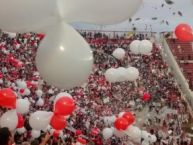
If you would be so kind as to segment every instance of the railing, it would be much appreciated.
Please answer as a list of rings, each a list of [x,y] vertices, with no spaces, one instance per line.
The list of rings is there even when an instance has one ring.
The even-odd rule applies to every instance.
[[[161,38],[161,40],[163,45],[162,52],[162,56],[166,61],[166,62],[169,66],[171,69],[172,73],[173,73],[176,80],[178,82],[179,88],[182,94],[182,96],[185,102],[187,103],[189,111],[190,111],[192,118],[193,116],[193,94],[191,90],[190,91],[188,83],[182,72],[173,55],[170,48],[169,47],[166,40],[165,39],[163,35]]]

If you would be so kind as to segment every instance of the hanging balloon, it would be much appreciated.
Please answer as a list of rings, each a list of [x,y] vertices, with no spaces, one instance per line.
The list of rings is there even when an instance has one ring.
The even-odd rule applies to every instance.
[[[175,30],[175,34],[177,38],[181,41],[186,41],[184,42],[189,41],[193,41],[193,31],[190,25],[186,24],[179,24],[176,28]]]
[[[119,1],[115,0],[104,0],[106,1],[98,0],[86,0],[82,1],[70,0],[60,0],[58,4],[60,13],[64,18],[65,21],[70,22],[86,22],[96,24],[112,24],[121,22],[128,19],[129,18],[137,11],[142,3],[142,0],[123,0]],[[101,7],[96,7],[96,6],[100,6]],[[115,11],[118,10],[120,11]]]
[[[0,90],[0,106],[5,107],[12,109],[15,109],[16,107],[16,96],[14,92],[11,90],[13,89],[7,88]]]
[[[113,56],[118,59],[120,60],[124,58],[126,53],[124,49],[122,48],[118,48],[113,51]]]
[[[0,121],[0,126],[3,127],[8,127],[11,131],[15,130],[18,124],[18,117],[16,111],[17,110],[10,110],[8,111],[1,116]]]
[[[18,120],[17,128],[22,128],[24,125],[24,119],[22,115],[18,113],[17,112]]]
[[[72,114],[72,113],[75,109],[76,105],[75,107],[75,103],[74,100],[68,97],[63,97],[59,99],[56,103],[54,109],[54,113],[59,115],[66,116]]]
[[[115,128],[118,130],[126,130],[129,125],[128,121],[124,118],[117,118],[114,123]]]
[[[126,81],[127,73],[126,68],[122,67],[120,67],[116,69],[117,77],[117,82],[121,82]]]
[[[106,140],[112,137],[113,136],[113,132],[112,128],[105,128],[104,130],[103,128],[102,135],[103,133],[103,138]]]
[[[128,121],[129,125],[133,124],[135,122],[135,118],[131,112],[125,112],[122,117],[126,119]]]
[[[29,112],[30,104],[29,100],[26,98],[24,99],[18,99],[16,102],[16,109],[18,113],[25,114]]]
[[[141,140],[141,130],[137,127],[133,126],[129,126],[127,130],[124,132],[131,138],[133,138],[131,139],[137,142],[140,142]]]
[[[57,130],[61,130],[65,128],[67,124],[66,119],[64,116],[57,115],[53,115],[51,119],[50,124],[53,128]]]
[[[29,123],[32,128],[36,130],[44,130],[49,124],[50,120],[52,116],[52,112],[41,111],[37,111],[31,114],[29,119]]]
[[[70,26],[64,23],[60,23],[60,24],[54,26],[50,29],[45,38],[41,43],[39,48],[37,52],[36,60],[36,64],[39,71],[43,78],[48,84],[53,85],[59,88],[64,89],[69,89],[73,88],[77,86],[80,86],[87,81],[88,77],[92,70],[93,58],[92,53],[90,47],[87,42],[83,39],[81,35]]]

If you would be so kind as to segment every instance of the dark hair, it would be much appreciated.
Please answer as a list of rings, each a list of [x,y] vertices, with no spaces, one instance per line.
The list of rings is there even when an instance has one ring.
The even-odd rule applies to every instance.
[[[11,137],[11,133],[8,128],[4,127],[5,128],[0,128],[0,145],[8,145],[9,139]]]

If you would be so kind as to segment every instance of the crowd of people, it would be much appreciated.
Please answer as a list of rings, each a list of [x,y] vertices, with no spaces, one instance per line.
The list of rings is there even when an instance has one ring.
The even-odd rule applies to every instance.
[[[93,71],[88,80],[88,82],[79,87],[69,90],[60,90],[52,86],[47,85],[41,78],[36,68],[35,61],[36,52],[39,44],[43,38],[43,35],[33,33],[17,34],[17,36],[12,36],[7,33],[2,33],[0,39],[0,64],[1,68],[0,75],[0,89],[11,87],[17,94],[19,98],[23,98],[28,97],[31,103],[30,112],[25,116],[25,125],[26,131],[23,135],[17,132],[13,133],[15,145],[26,144],[31,144],[36,145],[43,144],[44,140],[50,145],[60,144],[65,145],[71,145],[76,142],[78,135],[76,130],[82,131],[82,137],[86,139],[88,145],[129,145],[135,144],[125,135],[120,137],[115,135],[107,140],[103,139],[102,130],[106,127],[113,127],[113,124],[106,121],[107,117],[117,116],[120,112],[129,111],[135,115],[136,119],[135,125],[157,136],[157,140],[154,145],[191,145],[191,140],[186,132],[182,128],[183,124],[188,122],[191,117],[188,112],[185,101],[184,102],[179,90],[178,85],[169,70],[167,65],[162,58],[161,53],[161,48],[155,45],[151,55],[147,56],[131,54],[129,47],[130,41],[137,39],[148,39],[149,35],[140,34],[129,37],[125,35],[119,36],[117,35],[110,37],[104,33],[92,32],[81,32],[81,34],[87,41],[90,45],[93,51],[94,61]],[[64,135],[57,138],[44,133],[37,139],[31,138],[31,128],[28,122],[30,113],[36,110],[52,111],[53,101],[55,97],[58,93],[65,91],[70,93],[76,101],[77,105],[76,111],[68,118],[68,127],[62,131]],[[139,69],[140,76],[138,80],[134,82],[109,83],[105,78],[104,73],[109,68],[115,67],[124,67],[133,66]],[[18,79],[33,84],[29,86],[30,91],[30,95],[21,95],[22,92],[16,86]],[[114,50],[119,47],[122,48],[127,52],[124,60],[118,60],[111,55]],[[42,90],[44,102],[43,106],[36,105],[39,98],[36,94],[36,90]],[[147,102],[143,101],[142,97],[144,93],[149,93],[152,98]],[[12,62],[13,58],[21,62],[16,65]],[[0,116],[6,109],[0,108]],[[93,129],[98,129],[98,132],[93,133]],[[2,140],[0,135],[0,141]]]

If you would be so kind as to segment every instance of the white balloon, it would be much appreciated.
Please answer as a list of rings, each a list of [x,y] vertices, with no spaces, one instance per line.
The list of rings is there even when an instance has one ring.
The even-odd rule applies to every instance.
[[[76,144],[74,145],[84,145],[80,143],[81,142],[76,142]]]
[[[114,130],[114,135],[120,138],[124,137],[126,134],[122,131],[120,131],[115,128],[113,128]]]
[[[122,48],[118,48],[113,51],[113,56],[118,59],[120,60],[124,58],[126,53],[124,49]]]
[[[157,141],[157,137],[155,135],[151,135],[150,140],[151,143],[153,143]]]
[[[141,130],[137,127],[133,126],[129,126],[127,130],[125,132],[128,136],[132,138],[132,140],[137,141],[135,142],[140,142],[141,138]]]
[[[92,70],[93,58],[92,52],[87,42],[83,39],[81,35],[70,26],[64,23],[59,24],[52,27],[47,35],[41,43],[36,56],[36,61],[37,67],[44,80],[49,84],[57,87],[63,89],[70,89],[77,86],[81,86],[84,82],[86,82]]]
[[[130,67],[126,69],[126,80],[131,81],[136,81],[139,77],[139,72],[137,68],[133,67]]]
[[[17,99],[16,104],[16,109],[18,113],[25,114],[29,112],[30,104],[29,100],[26,98],[24,99]]]
[[[144,131],[141,131],[141,137],[145,139],[146,140],[148,140],[151,136],[151,134],[146,131],[142,130]]]
[[[121,22],[128,19],[129,18],[137,11],[142,3],[142,0],[119,0],[121,1],[113,0],[104,0],[106,1],[100,0],[86,0],[82,1],[72,0],[59,0],[58,4],[61,16],[63,16],[65,21],[70,22],[86,22],[96,24],[112,24]]]
[[[150,55],[153,48],[153,46],[152,42],[151,42],[148,40],[142,40],[139,46],[140,52],[141,54],[146,55]]]
[[[117,77],[117,81],[120,82],[126,81],[127,74],[126,69],[127,68],[121,67],[120,67],[116,69]]]
[[[23,128],[17,128],[16,132],[17,131],[19,134],[24,134],[26,131],[25,127],[21,127]]]
[[[32,130],[31,133],[32,138],[35,138],[33,139],[40,137],[41,133],[40,135],[41,132],[38,130]]]
[[[25,81],[17,80],[16,83],[19,89],[20,88],[26,88],[27,86],[26,82]]]
[[[106,80],[112,83],[117,82],[117,74],[118,76],[116,69],[114,68],[108,68],[110,69],[106,70],[105,75]]]
[[[2,127],[6,127],[10,129],[12,131],[16,129],[18,122],[18,117],[16,111],[17,110],[10,110],[6,112],[1,116],[0,121],[0,126]]]
[[[149,145],[149,142],[144,140],[142,143],[142,145]]]
[[[32,128],[36,130],[44,130],[49,124],[53,113],[51,112],[41,111],[37,111],[31,114],[29,119],[29,123]]]
[[[104,128],[102,132],[104,139],[108,139],[112,137],[113,136],[113,132],[112,128],[105,128],[105,130]]]
[[[40,89],[36,90],[36,92],[35,92],[38,97],[42,97],[43,93],[42,90],[38,90]]]
[[[24,92],[26,94],[24,95],[28,95],[27,96],[31,94],[31,92],[27,87]]]
[[[136,40],[132,41],[130,45],[130,49],[131,53],[136,54],[140,54],[140,47],[139,47],[141,43],[141,41],[139,40]]]
[[[41,98],[40,97],[36,103],[36,105],[41,107],[44,106],[44,100]]]
[[[0,28],[1,28],[10,32],[26,32],[36,30],[41,30],[45,28],[47,26],[52,25],[56,23],[58,18],[57,17],[58,14],[57,9],[57,1],[49,0],[40,0],[42,1],[36,0],[19,0],[15,1],[11,0],[6,0],[4,1],[0,1],[0,17],[1,21],[0,24]]]

